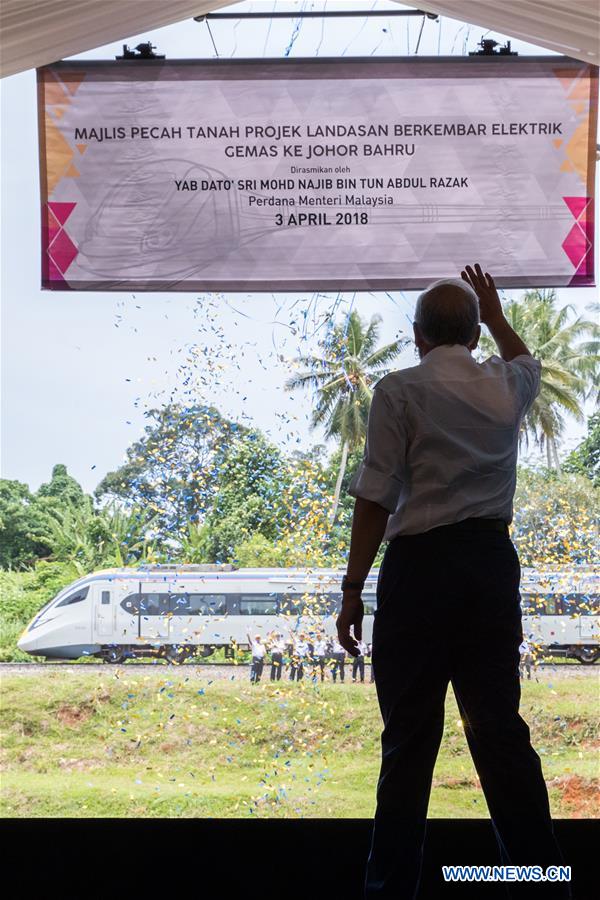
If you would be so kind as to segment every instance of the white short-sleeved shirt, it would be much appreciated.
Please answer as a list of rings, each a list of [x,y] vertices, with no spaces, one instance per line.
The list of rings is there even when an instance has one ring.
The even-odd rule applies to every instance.
[[[253,657],[262,659],[265,655],[266,649],[263,643],[255,640],[251,640],[251,650]]]
[[[375,387],[369,417],[363,461],[351,481],[348,493],[377,503],[390,512],[383,540],[390,540],[401,534],[415,534],[473,517],[512,520],[519,432],[523,418],[535,400],[540,388],[541,362],[528,355],[521,355],[508,362],[495,355],[479,364],[465,345],[443,345],[430,350],[417,366],[389,373]]]
[[[308,653],[308,644],[303,641],[299,640],[295,642],[294,649],[296,656],[301,658],[305,657]]]

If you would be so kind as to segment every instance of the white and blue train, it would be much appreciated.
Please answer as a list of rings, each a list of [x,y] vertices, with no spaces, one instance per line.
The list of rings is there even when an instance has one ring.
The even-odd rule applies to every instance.
[[[37,614],[17,642],[20,649],[34,656],[56,659],[100,658],[116,664],[132,657],[159,657],[178,663],[191,656],[207,657],[221,646],[230,656],[233,647],[247,648],[249,634],[267,636],[274,631],[289,635],[303,632],[309,637],[319,629],[328,636],[335,636],[335,622],[341,600],[341,570],[327,569],[304,570],[286,569],[236,568],[230,565],[159,565],[133,569],[106,570],[90,574],[67,586]],[[571,657],[593,664],[600,655],[599,575],[589,571],[545,572],[523,569],[521,587],[524,635],[545,653]],[[365,609],[363,640],[371,641],[378,571],[373,569],[362,592]]]

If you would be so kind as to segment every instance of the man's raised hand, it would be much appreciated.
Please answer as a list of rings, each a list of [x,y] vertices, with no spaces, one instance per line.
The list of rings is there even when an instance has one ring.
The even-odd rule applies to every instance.
[[[483,273],[479,263],[475,263],[474,269],[470,266],[465,266],[465,268],[461,273],[461,278],[474,289],[478,297],[480,310],[480,316],[481,322],[487,325],[503,317],[503,312],[501,303],[492,276],[488,273]]]

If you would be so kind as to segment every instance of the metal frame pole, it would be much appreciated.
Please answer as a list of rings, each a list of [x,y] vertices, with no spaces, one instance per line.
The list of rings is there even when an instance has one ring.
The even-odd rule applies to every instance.
[[[391,10],[387,11],[375,10],[366,10],[362,11],[356,10],[331,11],[264,12],[246,12],[210,13],[193,17],[194,21],[200,22],[222,20],[271,19],[338,18],[360,18],[422,16],[435,21],[439,18],[438,14],[417,10]]]

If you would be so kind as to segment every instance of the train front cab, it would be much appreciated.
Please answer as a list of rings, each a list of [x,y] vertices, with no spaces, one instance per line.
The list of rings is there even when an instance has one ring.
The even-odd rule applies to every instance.
[[[77,659],[84,656],[93,656],[96,650],[92,637],[93,595],[93,583],[86,583],[82,581],[74,584],[62,591],[37,614],[24,631],[17,643],[18,648],[30,654],[50,659]]]

